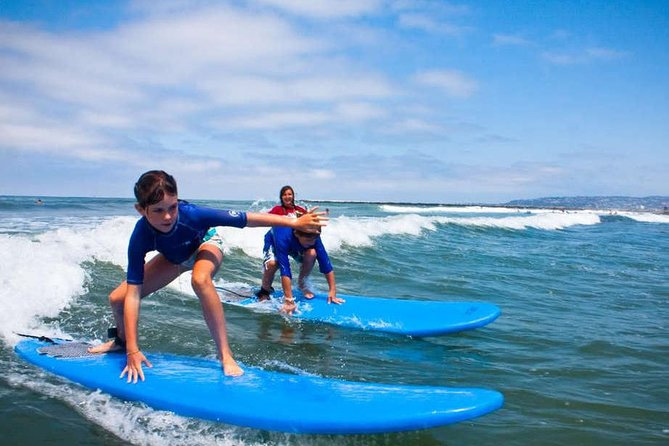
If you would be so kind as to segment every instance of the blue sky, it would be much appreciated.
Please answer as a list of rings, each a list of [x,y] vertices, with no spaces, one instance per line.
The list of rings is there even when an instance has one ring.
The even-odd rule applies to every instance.
[[[301,198],[437,202],[503,202],[511,199],[563,195],[669,195],[669,1],[483,1],[455,2],[422,0],[76,1],[0,1],[0,195],[131,196],[133,183],[144,170],[163,168],[177,177],[182,198],[241,199],[274,198],[283,184],[292,184]]]

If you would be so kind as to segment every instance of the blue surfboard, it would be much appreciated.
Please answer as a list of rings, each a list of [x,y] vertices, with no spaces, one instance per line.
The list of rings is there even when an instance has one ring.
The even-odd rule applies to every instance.
[[[457,388],[382,384],[351,382],[314,376],[293,375],[242,365],[246,373],[240,377],[225,377],[217,360],[158,353],[146,355],[154,367],[144,369],[146,381],[131,385],[119,377],[126,360],[124,353],[94,355],[86,352],[87,344],[42,338],[20,341],[15,348],[16,353],[28,362],[89,388],[97,389],[122,399],[142,402],[155,409],[171,411],[177,414],[259,429],[299,433],[330,434],[377,433],[424,429],[459,422],[486,414],[502,406],[504,397],[497,391],[477,388]]]
[[[500,309],[492,303],[471,301],[455,302],[425,301],[369,297],[340,294],[336,295],[346,300],[343,304],[327,304],[327,294],[317,293],[313,299],[305,299],[300,292],[295,292],[297,310],[293,316],[302,320],[321,322],[347,327],[420,337],[435,336],[478,328],[493,322],[500,314]],[[274,292],[271,301],[259,302],[254,297],[236,301],[223,299],[226,303],[247,307],[257,311],[277,311],[281,306],[283,292]],[[218,291],[227,291],[220,287]]]

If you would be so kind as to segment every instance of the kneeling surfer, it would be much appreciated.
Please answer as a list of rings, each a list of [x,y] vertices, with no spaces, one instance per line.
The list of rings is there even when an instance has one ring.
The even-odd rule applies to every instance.
[[[291,315],[296,309],[295,301],[292,292],[292,276],[289,257],[291,257],[301,264],[298,280],[298,285],[306,299],[313,299],[314,293],[306,286],[306,280],[313,268],[316,261],[318,261],[320,272],[324,274],[328,284],[328,303],[342,304],[345,300],[337,297],[334,270],[320,236],[321,232],[321,227],[313,227],[305,229],[280,227],[274,227],[266,233],[264,240],[264,255],[262,285],[261,290],[256,294],[259,300],[269,299],[270,290],[276,272],[279,268],[281,272],[281,282],[284,295],[283,305],[281,311]]]

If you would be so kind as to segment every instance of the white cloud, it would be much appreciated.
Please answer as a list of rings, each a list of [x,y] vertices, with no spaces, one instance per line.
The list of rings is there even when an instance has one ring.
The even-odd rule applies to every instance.
[[[258,70],[263,71],[292,62],[301,56],[325,49],[324,42],[301,35],[286,22],[276,17],[228,8],[211,8],[134,24],[120,29],[118,34],[110,38],[114,48],[123,56],[171,79],[187,82],[207,71],[222,72],[233,70]]]
[[[532,42],[520,36],[515,35],[503,34],[493,34],[493,45],[500,46],[531,46]]]
[[[541,55],[543,59],[553,64],[560,65],[570,65],[591,63],[599,61],[612,61],[621,59],[628,56],[628,53],[609,48],[599,47],[591,47],[582,49],[566,51],[544,51]]]
[[[357,77],[345,77],[321,76],[274,78],[255,76],[223,76],[217,80],[211,79],[201,84],[201,89],[206,92],[215,103],[234,105],[262,104],[335,101],[344,99],[367,98],[382,98],[391,95],[393,88],[383,79],[362,74]]]
[[[36,152],[50,152],[58,154],[68,151],[77,151],[85,155],[86,154],[80,150],[84,147],[94,147],[99,145],[102,141],[94,135],[91,135],[74,128],[60,127],[53,125],[26,123],[16,123],[0,122],[0,145],[6,147],[18,147],[21,151]]]
[[[470,8],[465,5],[452,3],[440,0],[395,0],[389,2],[390,10],[397,12],[397,23],[401,28],[410,29],[416,29],[431,34],[439,34],[459,37],[473,31],[472,27],[464,25],[456,24],[454,20],[460,20],[470,14]]]
[[[548,51],[544,51],[541,55],[542,58],[548,62],[557,65],[571,65],[584,62],[583,54],[568,53]]]
[[[403,28],[422,30],[429,33],[444,34],[455,36],[458,36],[470,31],[471,29],[467,27],[455,25],[435,18],[429,15],[417,13],[404,13],[399,15],[398,22],[399,26]]]
[[[356,17],[377,11],[384,3],[380,0],[339,0],[335,1],[329,0],[253,0],[254,3],[273,7],[293,14],[320,19],[326,19]]]
[[[440,133],[444,133],[444,129],[440,126],[429,122],[423,119],[412,117],[408,118],[402,119],[382,129],[381,131],[388,134],[403,135],[407,133],[417,133],[422,134],[426,133],[431,134]]]
[[[440,88],[451,96],[466,98],[473,95],[478,89],[478,84],[475,80],[456,70],[434,70],[418,73],[414,78],[417,83],[428,86]]]
[[[305,172],[308,175],[316,179],[323,180],[330,180],[335,178],[336,176],[335,172],[331,170],[325,169],[312,169],[314,170],[309,170]]]
[[[430,15],[435,16],[464,16],[471,13],[470,7],[464,4],[457,4],[442,0],[393,0],[389,2],[390,9],[394,11],[404,12],[409,11],[424,11]]]
[[[383,117],[389,113],[383,108],[374,104],[359,102],[348,102],[339,104],[336,107],[336,113],[344,119],[354,121],[363,121]]]
[[[230,128],[253,129],[274,129],[288,127],[308,127],[327,123],[332,121],[332,114],[318,111],[284,111],[255,114],[247,117],[235,117],[225,122],[224,126]]]
[[[627,56],[629,54],[627,52],[601,47],[590,47],[585,50],[586,54],[593,59],[606,60],[613,60],[622,58]]]

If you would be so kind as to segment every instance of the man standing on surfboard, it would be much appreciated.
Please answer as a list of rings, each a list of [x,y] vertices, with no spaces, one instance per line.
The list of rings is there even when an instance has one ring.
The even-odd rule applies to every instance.
[[[185,271],[192,270],[192,286],[201,303],[206,323],[216,344],[220,361],[226,375],[235,376],[242,375],[243,371],[233,358],[228,342],[223,308],[212,281],[222,262],[225,241],[216,226],[246,227],[283,226],[302,231],[315,230],[325,224],[323,214],[312,211],[297,219],[278,215],[221,210],[194,205],[178,199],[176,180],[161,169],[143,173],[135,185],[134,192],[137,202],[134,207],[142,217],[137,223],[129,240],[127,279],[111,292],[109,299],[117,326],[110,334],[114,339],[90,349],[90,353],[102,353],[126,348],[127,364],[120,376],[127,375],[128,382],[137,382],[138,377],[144,381],[142,365],[152,366],[138,347],[138,323],[141,298],[164,287]],[[145,255],[151,251],[158,251],[157,255],[145,263]]]
[[[261,289],[256,295],[260,301],[269,299],[271,287],[277,269],[281,269],[281,281],[284,294],[284,300],[281,311],[291,315],[296,309],[295,301],[292,292],[292,276],[289,257],[291,257],[301,264],[298,282],[299,287],[306,299],[312,299],[315,294],[306,287],[306,280],[313,268],[317,259],[320,272],[324,274],[329,286],[328,297],[328,303],[342,304],[344,300],[336,296],[336,287],[334,271],[327,253],[320,237],[321,227],[313,227],[305,230],[280,227],[274,227],[266,233],[264,241],[264,256],[262,285]]]

